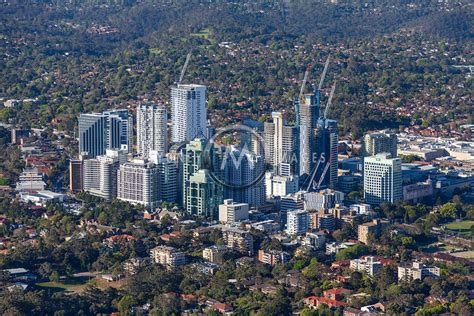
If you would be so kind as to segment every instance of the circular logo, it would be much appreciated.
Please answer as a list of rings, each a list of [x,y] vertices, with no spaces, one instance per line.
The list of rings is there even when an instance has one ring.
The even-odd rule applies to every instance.
[[[209,174],[214,181],[226,187],[234,189],[244,189],[250,187],[259,182],[265,177],[265,143],[263,137],[255,130],[245,125],[238,124],[220,129],[209,139],[204,151],[204,167],[209,170]]]

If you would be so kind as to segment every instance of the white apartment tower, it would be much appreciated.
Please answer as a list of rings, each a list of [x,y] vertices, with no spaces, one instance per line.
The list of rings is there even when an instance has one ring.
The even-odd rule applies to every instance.
[[[172,142],[179,142],[190,141],[196,138],[204,138],[206,135],[207,120],[206,103],[206,87],[202,85],[190,84],[180,84],[171,88],[172,121]]]
[[[117,195],[118,199],[134,204],[140,204],[148,208],[154,208],[158,206],[160,201],[159,198],[158,186],[159,180],[159,172],[157,166],[154,164],[142,159],[135,159],[131,162],[122,164],[117,174]]]
[[[273,123],[267,122],[264,125],[265,156],[266,163],[272,165],[274,173],[280,175],[287,176],[295,174],[296,164],[298,157],[296,157],[296,131],[295,127],[287,126],[283,114],[280,112],[272,112]]]
[[[109,200],[115,198],[117,194],[117,173],[120,163],[124,163],[127,158],[127,152],[118,150],[107,150],[105,155],[97,156],[96,158],[84,160],[84,191],[88,192],[93,195]]]
[[[167,111],[166,107],[155,104],[140,104],[137,108],[137,136],[138,154],[143,158],[150,158],[150,151],[156,151],[161,156],[166,154],[168,147],[167,116]]]
[[[387,153],[383,153],[364,158],[364,197],[366,202],[370,204],[380,204],[384,202],[394,203],[402,198],[402,185],[401,162],[401,158],[391,158],[391,154]]]
[[[397,157],[397,135],[393,133],[386,131],[381,132],[369,133],[364,136],[362,147],[362,156],[372,156],[381,153],[390,153],[394,158]]]
[[[297,235],[304,234],[308,231],[309,227],[309,219],[308,212],[303,210],[296,210],[287,213],[287,227],[286,231],[288,235]]]

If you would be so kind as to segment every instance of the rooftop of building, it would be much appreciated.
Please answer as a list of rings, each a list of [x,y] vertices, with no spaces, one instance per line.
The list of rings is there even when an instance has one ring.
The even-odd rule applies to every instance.
[[[205,85],[195,84],[178,84],[178,85],[173,87],[173,88],[186,89],[202,88],[206,88],[206,86]]]

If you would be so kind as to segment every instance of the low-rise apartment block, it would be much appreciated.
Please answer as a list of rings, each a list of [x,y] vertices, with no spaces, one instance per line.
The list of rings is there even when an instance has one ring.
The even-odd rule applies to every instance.
[[[305,236],[303,237],[301,241],[302,245],[311,247],[316,249],[320,249],[323,248],[326,242],[326,238],[324,233],[322,232],[307,232]]]
[[[414,280],[421,280],[427,277],[435,277],[435,278],[440,276],[440,269],[437,267],[432,267],[428,266],[421,262],[414,262],[410,265],[404,264],[398,266],[398,281],[405,281],[410,282]]]
[[[372,256],[366,256],[368,257],[364,257],[357,259],[350,260],[350,268],[355,271],[363,272],[372,277],[379,272],[382,267],[382,263]]]
[[[346,249],[355,245],[355,243],[351,242],[347,242],[341,243],[337,242],[334,242],[326,244],[326,254],[329,255],[333,255],[337,254],[340,250]]]
[[[358,226],[358,240],[364,244],[368,244],[370,234],[371,235],[375,237],[378,237],[385,228],[389,226],[390,222],[386,220],[377,219],[373,220],[373,221],[362,224]]]
[[[155,263],[163,265],[171,268],[179,266],[184,265],[186,261],[184,253],[181,252],[172,247],[166,246],[159,246],[154,248],[150,251],[150,255],[152,259]]]
[[[271,250],[266,251],[262,249],[261,248],[258,252],[258,260],[263,263],[273,266],[277,264],[284,264],[288,262],[290,258],[289,254],[283,251]]]
[[[248,254],[249,256],[253,255],[254,250],[253,247],[253,239],[252,235],[248,232],[240,229],[232,228],[228,228],[223,231],[223,237],[224,241],[228,248],[235,250],[242,253]]]
[[[212,247],[208,247],[203,250],[203,258],[208,261],[213,263],[222,264],[224,261],[224,256],[228,251],[227,247],[223,246],[210,246]]]

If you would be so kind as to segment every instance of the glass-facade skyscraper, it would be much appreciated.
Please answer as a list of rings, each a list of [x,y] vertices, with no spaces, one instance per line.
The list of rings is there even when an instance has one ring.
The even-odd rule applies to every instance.
[[[119,110],[113,110],[100,113],[81,114],[78,119],[79,131],[79,153],[85,153],[92,158],[100,155],[104,155],[107,149],[117,149],[131,151],[132,128],[131,119],[126,108]]]

